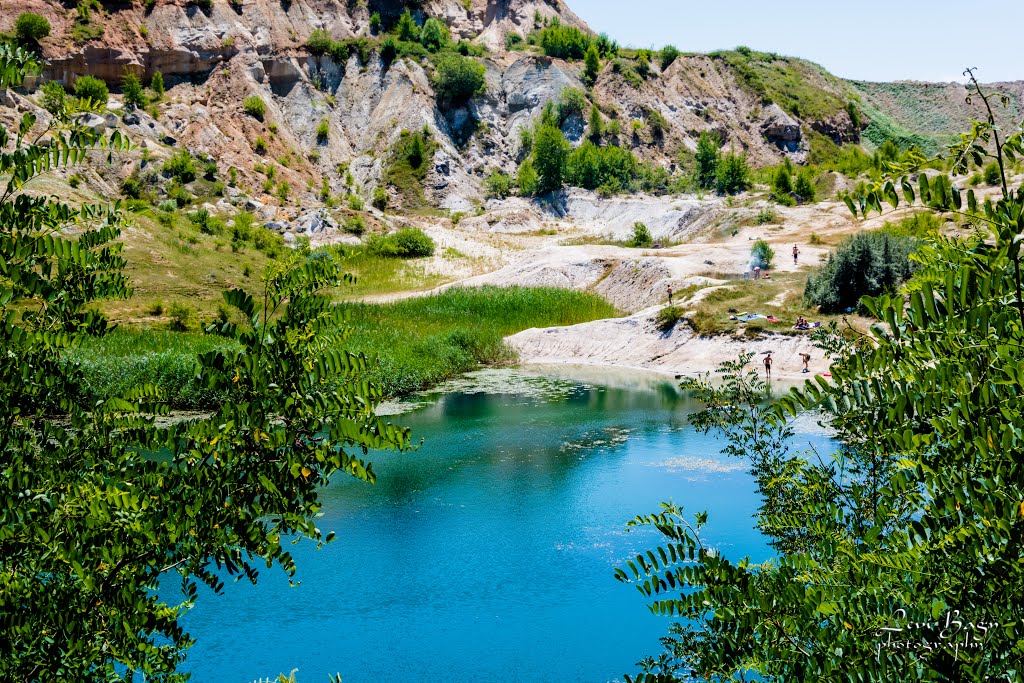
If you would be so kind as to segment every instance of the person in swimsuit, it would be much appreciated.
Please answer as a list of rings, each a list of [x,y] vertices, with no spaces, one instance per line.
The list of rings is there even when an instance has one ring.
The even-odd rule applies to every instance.
[[[799,250],[797,246],[794,243],[792,253],[793,253],[793,257],[794,265],[797,265],[798,261]]]
[[[668,286],[667,288],[668,302],[670,306],[672,305],[673,301],[673,291],[671,286]]]
[[[810,353],[801,352],[799,355],[801,356],[804,366],[802,373],[810,373],[809,366],[809,361],[811,357]]]
[[[772,357],[770,353],[765,355],[763,362],[765,367],[765,369],[767,378],[770,380],[771,375]]]

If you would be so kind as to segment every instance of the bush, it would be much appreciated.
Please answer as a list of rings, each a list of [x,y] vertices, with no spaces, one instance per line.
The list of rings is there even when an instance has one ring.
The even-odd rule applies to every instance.
[[[644,248],[652,246],[653,240],[648,228],[643,222],[636,222],[633,226],[633,234],[629,245],[636,248]]]
[[[342,227],[344,231],[357,236],[361,236],[366,230],[366,225],[364,220],[359,216],[354,216],[345,220]]]
[[[715,186],[720,155],[718,137],[707,131],[703,131],[699,137],[695,157],[694,182],[699,188],[710,189]]]
[[[195,164],[189,151],[185,149],[181,149],[164,162],[161,170],[164,175],[175,179],[179,182],[185,184],[195,180],[197,173]]]
[[[74,84],[74,89],[75,95],[81,99],[105,106],[109,98],[109,91],[105,82],[88,74],[77,78]]]
[[[585,54],[584,61],[584,75],[585,81],[589,84],[595,83],[600,72],[600,54],[596,45],[592,43],[588,48]]]
[[[368,252],[374,255],[389,258],[407,258],[428,257],[433,255],[435,250],[435,242],[419,228],[406,228],[387,235],[373,235],[367,239],[365,245]]]
[[[1001,175],[998,163],[993,161],[986,165],[983,170],[983,179],[986,184],[992,186],[1001,185]]]
[[[778,201],[784,196],[788,199],[793,190],[792,179],[788,168],[784,164],[776,170],[772,180],[772,197]]]
[[[659,58],[661,69],[665,70],[679,57],[680,53],[676,47],[672,45],[667,45],[659,52]]]
[[[735,194],[744,190],[749,186],[749,167],[745,156],[732,153],[723,156],[719,162],[715,181],[717,192],[724,194]]]
[[[14,27],[15,35],[19,43],[26,45],[30,45],[34,44],[50,35],[51,29],[50,24],[46,18],[36,13],[27,12],[19,15],[15,21]]]
[[[252,116],[258,120],[263,121],[266,111],[266,106],[263,100],[257,96],[249,96],[243,102],[243,109],[246,114]]]
[[[328,120],[325,118],[320,121],[316,130],[316,136],[319,143],[324,143],[328,140],[330,129]]]
[[[639,165],[631,151],[625,148],[615,146],[599,147],[588,141],[570,153],[566,162],[563,178],[570,185],[593,190],[603,186],[614,186],[621,190],[629,187],[633,179],[638,175]]]
[[[439,102],[452,106],[460,105],[472,97],[483,92],[485,87],[485,67],[474,59],[453,54],[447,54],[439,60],[432,82]]]
[[[556,19],[552,24],[541,31],[537,41],[547,56],[566,59],[583,59],[592,42],[589,36],[577,28],[569,26],[564,26]]]
[[[253,246],[269,258],[275,258],[283,252],[284,248],[284,241],[282,236],[276,232],[264,227],[259,227],[253,231]]]
[[[531,159],[527,159],[522,162],[517,172],[517,183],[521,196],[534,196],[539,190],[539,177]]]
[[[365,207],[363,199],[357,195],[353,194],[348,196],[347,204],[348,208],[355,211],[363,211]]]
[[[755,218],[756,225],[763,225],[777,222],[778,216],[774,210],[770,208],[763,208],[758,213]]]
[[[161,71],[156,71],[151,78],[150,88],[158,99],[163,97],[165,90],[164,79]]]
[[[570,153],[570,146],[558,128],[551,125],[541,125],[535,136],[533,148],[533,163],[539,178],[539,191],[545,193],[560,190],[563,185],[567,160]]]
[[[684,319],[682,308],[675,306],[666,306],[659,310],[656,319],[656,326],[662,332],[668,332],[674,329],[678,322]]]
[[[803,170],[797,177],[793,188],[795,193],[803,202],[810,203],[815,201],[816,193],[815,187],[808,170]]]
[[[125,107],[129,109],[144,108],[147,104],[146,99],[140,79],[133,72],[126,72],[122,79],[122,94]]]
[[[310,53],[316,55],[322,55],[328,52],[334,42],[329,31],[322,28],[316,28],[307,39],[305,44]]]
[[[395,30],[400,40],[404,41],[415,42],[419,40],[419,28],[416,24],[408,8],[407,7],[401,16],[396,26]]]
[[[169,326],[172,331],[181,332],[185,332],[193,328],[195,324],[195,311],[189,306],[185,304],[174,302],[168,307]]]
[[[268,146],[266,140],[261,136],[257,136],[254,142],[253,148],[256,153],[260,155],[264,155],[268,150]]]
[[[371,32],[375,34],[379,33],[382,27],[382,21],[379,12],[375,12],[371,15],[369,24]]]
[[[588,102],[584,93],[577,89],[572,87],[563,89],[560,98],[558,108],[558,117],[561,123],[572,116],[582,116],[587,107]]]
[[[772,267],[774,260],[775,252],[768,242],[762,239],[757,239],[753,245],[751,251],[752,264],[764,270],[768,270]]]
[[[875,296],[885,293],[892,293],[905,281],[911,277],[913,270],[909,256],[916,248],[919,242],[914,238],[887,230],[859,233],[844,240],[830,256],[825,266],[807,279],[804,298],[809,305],[819,306],[824,313],[838,313],[856,307],[863,296]]]
[[[652,109],[647,112],[647,124],[651,131],[653,137],[656,139],[663,137],[665,132],[668,127],[668,121],[659,111]]]
[[[372,205],[382,211],[386,210],[388,203],[388,194],[384,187],[377,186],[374,191],[372,201]]]
[[[142,192],[142,185],[137,176],[130,176],[121,183],[120,191],[123,196],[130,199],[140,199]]]
[[[47,81],[41,86],[42,96],[42,106],[46,111],[56,115],[65,110],[65,104],[66,92],[62,84],[57,81]]]
[[[422,45],[432,52],[438,51],[447,45],[449,38],[449,33],[447,28],[442,22],[435,18],[429,18],[425,22],[420,35],[420,41]]]
[[[512,181],[508,175],[501,171],[495,170],[484,180],[488,198],[504,199],[508,196],[511,190]]]

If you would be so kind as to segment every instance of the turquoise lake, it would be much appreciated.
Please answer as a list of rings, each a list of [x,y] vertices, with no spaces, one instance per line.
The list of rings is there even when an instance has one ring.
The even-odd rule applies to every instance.
[[[325,509],[319,528],[337,532],[338,540],[318,551],[308,542],[293,546],[300,585],[291,588],[280,570],[265,571],[255,587],[246,582],[229,583],[220,597],[204,592],[184,623],[196,640],[185,667],[197,683],[248,683],[296,670],[298,683],[325,683],[328,674],[341,673],[345,683],[405,681],[614,681],[636,671],[635,662],[657,652],[670,621],[651,614],[638,591],[613,579],[613,569],[659,541],[656,533],[624,531],[626,522],[672,498],[689,512],[709,511],[704,539],[729,557],[765,560],[771,553],[752,525],[757,504],[753,483],[742,462],[718,454],[721,443],[688,427],[686,414],[694,408],[671,383],[647,378],[542,376],[516,371],[482,371],[392,418],[425,440],[415,453],[375,455],[376,485],[339,478],[324,491]],[[828,436],[812,432],[808,439],[825,445]]]

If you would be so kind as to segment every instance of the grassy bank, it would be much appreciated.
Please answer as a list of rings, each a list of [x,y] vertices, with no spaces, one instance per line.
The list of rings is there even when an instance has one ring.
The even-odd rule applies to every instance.
[[[549,288],[488,288],[452,289],[437,295],[384,304],[346,304],[350,312],[353,334],[347,345],[350,350],[364,353],[375,362],[370,376],[391,396],[423,389],[482,365],[513,362],[515,357],[502,338],[527,328],[568,325],[616,315],[615,308],[596,295]],[[197,333],[177,333],[164,330],[119,329],[101,339],[91,340],[68,355],[69,361],[79,363],[85,379],[81,386],[83,398],[115,397],[134,385],[149,383],[159,386],[176,409],[206,408],[219,399],[195,381],[195,360],[199,353],[226,346],[226,340]]]

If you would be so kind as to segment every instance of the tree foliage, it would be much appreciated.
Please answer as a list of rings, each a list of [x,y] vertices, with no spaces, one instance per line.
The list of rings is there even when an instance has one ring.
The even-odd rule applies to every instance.
[[[719,193],[731,195],[741,192],[749,187],[749,166],[745,156],[731,152],[724,155],[719,161],[717,165],[715,180],[715,187]]]
[[[900,285],[911,277],[913,270],[911,255],[918,246],[918,240],[908,236],[896,234],[888,230],[860,232],[844,240],[829,257],[825,265],[817,272],[808,277],[804,297],[808,305],[819,306],[824,313],[838,313],[857,306],[862,296],[876,296],[886,293],[893,294]]]
[[[20,14],[15,21],[14,28],[16,38],[22,45],[31,46],[50,35],[51,30],[51,26],[48,20],[41,15],[30,12],[26,12]]]
[[[366,359],[334,350],[346,334],[343,312],[318,292],[340,283],[335,260],[295,256],[270,270],[259,298],[235,289],[224,295],[234,314],[211,330],[237,342],[231,349],[202,355],[195,370],[201,382],[229,399],[207,418],[157,424],[156,418],[168,413],[161,394],[153,387],[135,387],[122,396],[83,405],[78,394],[79,370],[62,356],[88,335],[103,335],[110,327],[95,305],[104,298],[124,298],[130,290],[118,237],[123,220],[118,204],[71,206],[51,197],[25,193],[25,184],[49,170],[85,164],[92,153],[121,150],[128,145],[117,131],[105,138],[87,129],[52,130],[45,147],[28,141],[35,117],[25,114],[14,135],[0,125],[0,176],[6,179],[0,197],[0,399],[5,408],[0,424],[0,605],[3,627],[0,679],[23,681],[122,681],[143,673],[148,681],[182,682],[187,676],[175,672],[191,642],[178,620],[197,599],[199,582],[218,592],[233,575],[256,581],[260,566],[296,570],[285,541],[300,536],[322,543],[332,538],[316,527],[320,488],[336,472],[372,482],[374,469],[362,458],[368,449],[406,447],[409,434],[377,419],[373,411],[381,393],[360,379]],[[15,87],[36,64],[24,52],[0,46],[0,88]]]
[[[718,137],[706,130],[699,135],[695,157],[694,181],[698,188],[709,189],[715,187],[718,166],[720,155]]]
[[[1024,193],[1009,187],[1005,166],[1024,153],[1022,132],[1007,135],[994,126],[996,97],[983,93],[969,70],[973,97],[988,115],[950,149],[948,161],[956,175],[991,158],[1000,166],[1002,196],[986,208],[952,190],[953,209],[987,225],[987,233],[961,239],[931,236],[914,256],[921,266],[902,296],[866,297],[862,306],[879,321],[867,336],[840,334],[835,324],[815,338],[830,358],[831,381],[816,377],[773,405],[765,402],[767,388],[747,366],[749,355],[723,368],[724,384],[700,379],[687,384],[708,409],[691,418],[699,428],[724,432],[726,453],[747,462],[763,499],[756,522],[778,555],[763,564],[727,557],[714,549],[703,512],[691,517],[673,503],[632,523],[660,531],[665,544],[631,560],[616,576],[638,587],[656,613],[678,618],[659,657],[646,659],[636,680],[890,681],[1019,681],[1024,654],[1024,565],[1020,561],[1024,540],[1024,310],[1020,269]],[[860,216],[930,199],[918,193],[908,179],[929,161],[917,153],[848,204]],[[799,448],[789,420],[803,410],[819,410],[837,437],[834,454]]]
[[[556,17],[549,26],[541,30],[537,41],[547,56],[566,59],[583,59],[592,43],[592,38],[576,27],[563,25]]]
[[[533,145],[533,165],[536,170],[539,181],[539,192],[544,193],[556,191],[562,188],[565,177],[566,164],[570,154],[570,145],[565,139],[560,129],[551,124],[542,124],[535,134]]]
[[[439,61],[432,81],[438,100],[450,106],[458,106],[464,103],[470,98],[483,92],[485,87],[485,67],[474,59],[455,54],[445,54]]]

